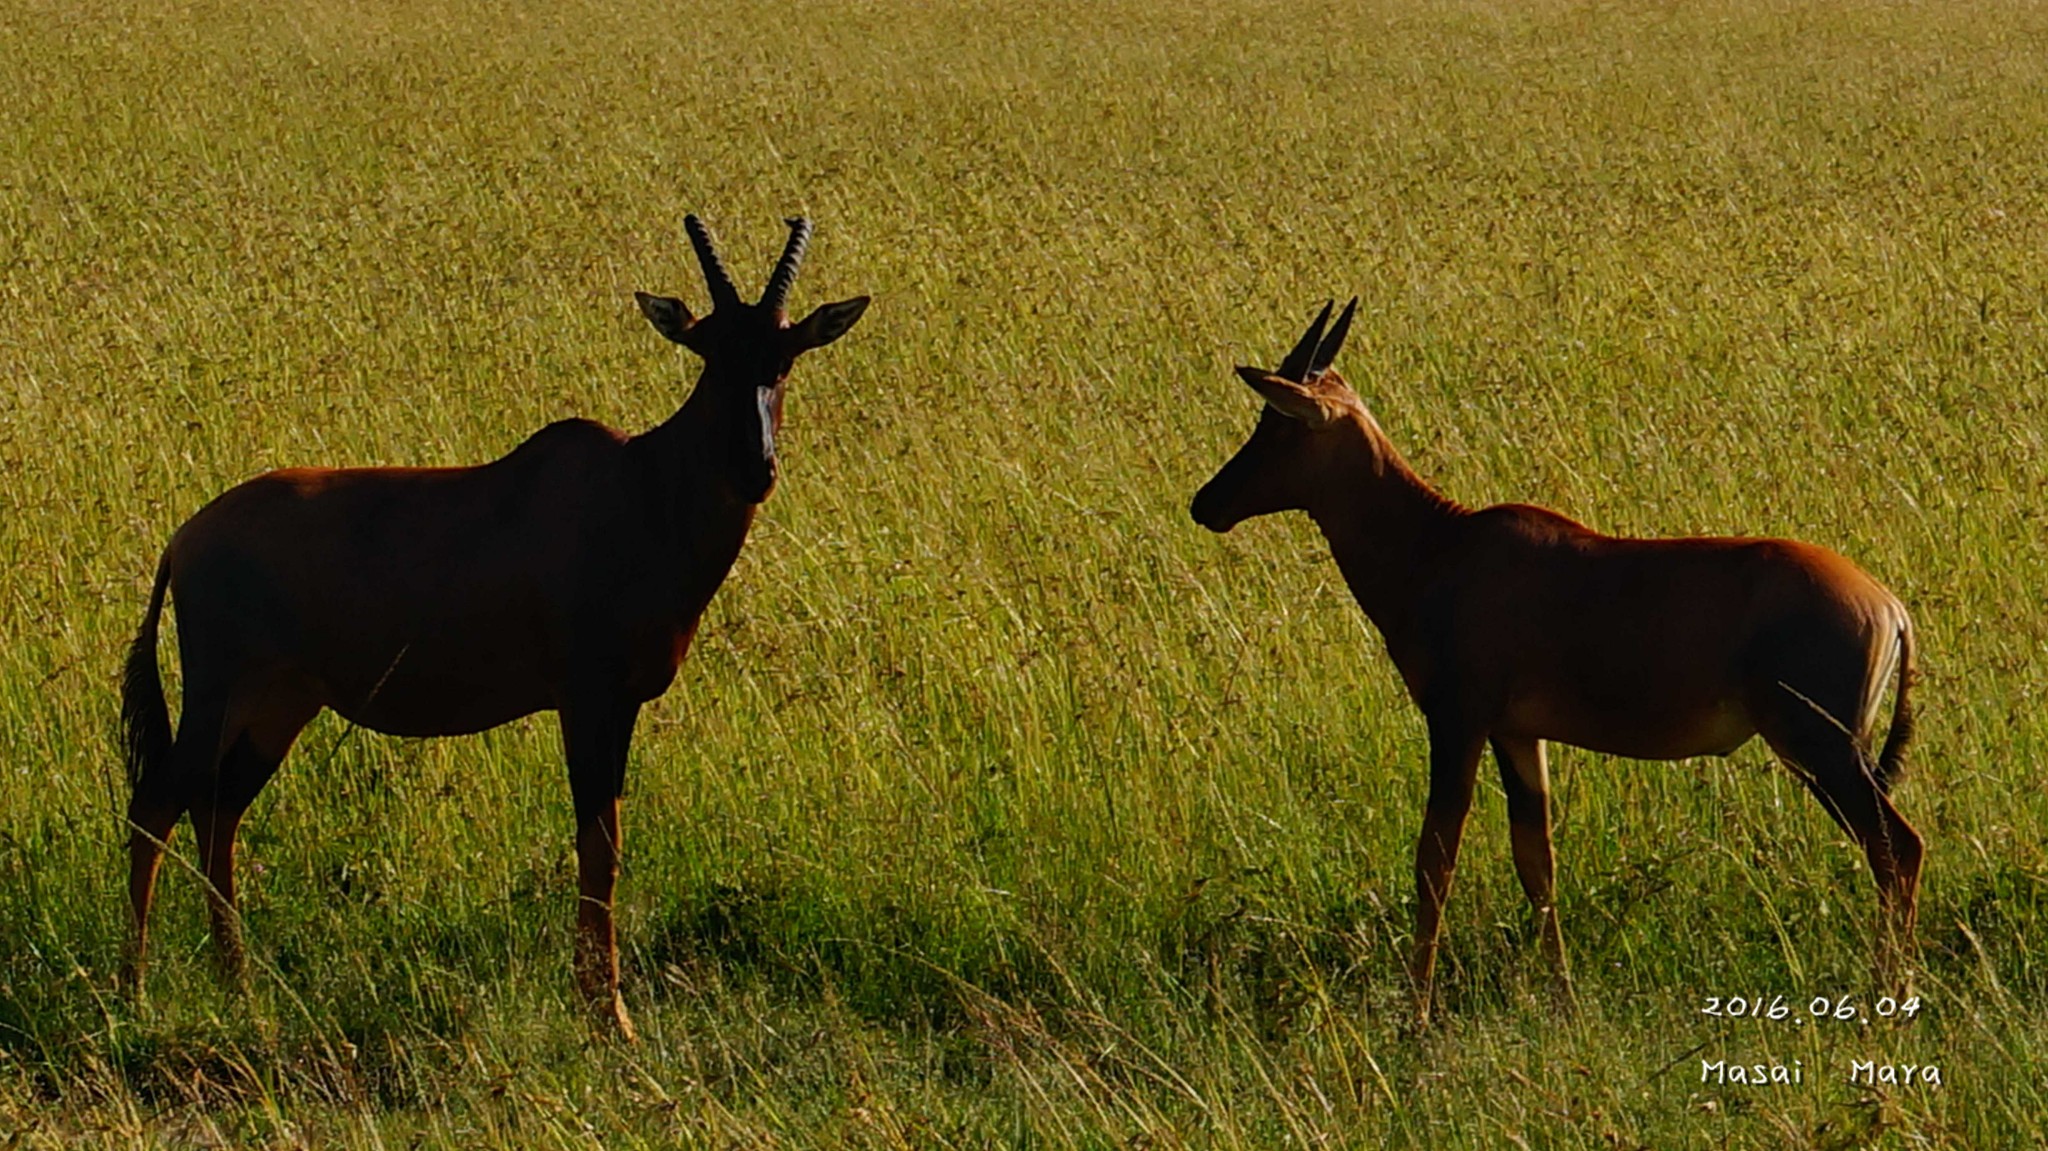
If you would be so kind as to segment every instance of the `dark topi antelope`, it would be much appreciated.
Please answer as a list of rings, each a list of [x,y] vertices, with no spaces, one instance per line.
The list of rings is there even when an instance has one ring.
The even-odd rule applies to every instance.
[[[1895,948],[1911,946],[1923,843],[1887,798],[1911,735],[1912,628],[1900,600],[1847,560],[1822,548],[1787,540],[1740,538],[1633,539],[1605,536],[1551,511],[1515,503],[1472,511],[1438,494],[1408,467],[1353,390],[1330,368],[1356,311],[1355,298],[1327,334],[1328,305],[1276,371],[1236,369],[1267,404],[1248,442],[1195,497],[1190,511],[1198,524],[1223,533],[1246,518],[1298,508],[1311,516],[1426,720],[1431,752],[1427,804],[1416,853],[1417,915],[1410,969],[1419,1017],[1428,1017],[1440,922],[1482,751],[1490,742],[1506,794],[1514,862],[1563,998],[1570,985],[1554,902],[1545,739],[1642,760],[1728,754],[1759,733],[1864,851],[1879,891],[1878,971],[1888,979]],[[1869,752],[1881,692],[1897,673],[1892,721],[1881,754]]]
[[[743,303],[701,222],[684,221],[711,291],[712,312],[698,320],[680,300],[635,293],[642,312],[660,333],[703,358],[703,372],[683,406],[661,426],[632,437],[586,419],[551,423],[498,461],[468,468],[282,469],[245,482],[212,501],[175,532],[159,563],[146,615],[126,661],[122,705],[130,780],[131,985],[140,988],[149,907],[163,849],[181,813],[191,812],[219,960],[238,979],[245,964],[235,907],[234,846],[238,823],[306,723],[324,706],[373,731],[416,737],[474,733],[543,709],[558,711],[577,824],[579,881],[576,981],[596,1012],[630,1039],[633,1029],[620,999],[612,905],[620,848],[619,797],[638,709],[669,687],[706,607],[740,552],[757,508],[773,487],[785,380],[797,356],[841,338],[864,312],[866,296],[825,305],[792,326],[783,310],[812,228],[800,218],[758,304]],[[184,708],[174,740],[158,677],[157,630],[167,588],[177,605]]]

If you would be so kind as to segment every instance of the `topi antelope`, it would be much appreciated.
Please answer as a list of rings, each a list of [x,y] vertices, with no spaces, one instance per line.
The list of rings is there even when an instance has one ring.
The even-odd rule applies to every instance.
[[[1912,627],[1901,601],[1845,558],[1799,541],[1747,538],[1630,539],[1602,535],[1550,510],[1514,503],[1472,511],[1439,494],[1409,468],[1354,391],[1330,367],[1353,321],[1355,298],[1328,332],[1328,305],[1276,371],[1236,368],[1266,404],[1249,440],[1193,499],[1192,518],[1219,534],[1252,517],[1298,508],[1311,516],[1426,720],[1430,746],[1429,794],[1416,852],[1417,913],[1409,966],[1419,1018],[1428,1018],[1440,923],[1482,752],[1490,742],[1507,799],[1513,858],[1562,997],[1570,981],[1554,901],[1545,739],[1643,760],[1729,754],[1759,733],[1865,852],[1879,892],[1878,967],[1887,973],[1893,948],[1911,946],[1923,843],[1888,799],[1911,735]],[[1898,675],[1889,733],[1879,755],[1869,752],[1881,692]]]
[[[638,708],[665,692],[774,482],[785,381],[797,356],[841,338],[865,311],[866,296],[824,305],[793,326],[783,310],[812,228],[798,218],[758,304],[743,302],[704,225],[692,215],[684,223],[709,286],[713,310],[699,320],[677,299],[635,293],[641,311],[660,333],[705,362],[696,386],[672,418],[635,437],[583,419],[552,423],[497,461],[467,468],[282,469],[245,482],[215,499],[178,528],[160,559],[145,618],[127,657],[121,698],[131,795],[130,890],[134,927],[128,977],[139,990],[153,888],[165,844],[181,814],[190,811],[208,896],[212,933],[224,970],[238,979],[245,964],[235,907],[234,846],[238,824],[305,724],[324,706],[373,731],[417,737],[474,733],[540,710],[557,710],[574,803],[580,892],[575,966],[578,985],[600,1017],[630,1039],[633,1029],[620,997],[612,905],[621,841],[618,804]],[[184,689],[181,721],[173,739],[157,669],[157,630],[167,590],[176,602]]]

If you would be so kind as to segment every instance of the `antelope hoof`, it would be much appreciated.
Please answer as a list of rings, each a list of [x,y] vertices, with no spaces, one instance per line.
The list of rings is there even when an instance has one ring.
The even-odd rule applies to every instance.
[[[608,999],[600,998],[591,1003],[597,1026],[612,1037],[628,1044],[638,1044],[637,1031],[619,995],[614,992]]]
[[[1569,977],[1560,974],[1551,981],[1551,997],[1553,1010],[1561,1016],[1570,1017],[1576,1013],[1577,1003],[1574,989]]]
[[[117,971],[115,986],[117,993],[125,997],[138,1006],[146,1003],[145,966],[140,958],[132,956],[124,960]]]
[[[1880,994],[1888,994],[1902,997],[1912,993],[1918,966],[1918,955],[1916,942],[1910,934],[1904,934],[1890,923],[1880,923],[1874,949],[1873,972],[1874,983]]]
[[[578,975],[579,988],[594,1024],[601,1030],[628,1043],[637,1042],[637,1032],[625,1007],[615,979],[606,977],[604,972],[581,971]]]
[[[1875,964],[1874,982],[1880,994],[1903,998],[1916,994],[1917,957],[1906,951],[1893,951],[1879,956]]]
[[[1411,1008],[1410,1027],[1415,1034],[1425,1033],[1430,1029],[1432,1018],[1432,998],[1430,989],[1426,987],[1417,987],[1411,996]]]
[[[246,992],[248,988],[247,964],[245,954],[238,944],[231,949],[223,951],[217,957],[216,966],[218,979],[227,987],[238,992]]]

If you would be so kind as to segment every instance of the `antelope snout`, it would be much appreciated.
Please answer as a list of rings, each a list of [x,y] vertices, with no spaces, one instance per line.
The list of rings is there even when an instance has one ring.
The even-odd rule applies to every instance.
[[[1196,495],[1190,506],[1190,514],[1196,523],[1216,533],[1226,533],[1239,521],[1227,513],[1222,496],[1216,489],[1215,482],[1203,487]]]

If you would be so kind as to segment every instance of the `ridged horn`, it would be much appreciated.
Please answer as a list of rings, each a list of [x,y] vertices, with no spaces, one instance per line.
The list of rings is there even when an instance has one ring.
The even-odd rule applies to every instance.
[[[692,214],[685,216],[685,229],[700,261],[713,300],[714,308],[730,305],[737,306],[741,303],[736,287],[718,255],[710,232],[698,217]]]
[[[1310,361],[1308,369],[1308,376],[1318,375],[1328,369],[1345,342],[1358,302],[1358,297],[1354,296],[1336,323],[1324,337]]]
[[[1299,383],[1305,381],[1313,358],[1322,341],[1323,332],[1334,306],[1334,299],[1327,302],[1318,316],[1298,343],[1287,355],[1275,373],[1279,377]]]
[[[772,311],[782,309],[796,277],[812,231],[812,224],[807,218],[786,218],[785,223],[792,231],[783,253],[770,278],[761,300],[761,306]]]

